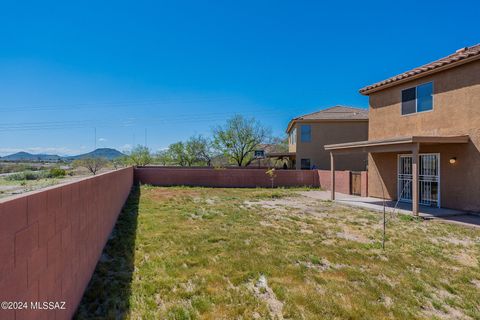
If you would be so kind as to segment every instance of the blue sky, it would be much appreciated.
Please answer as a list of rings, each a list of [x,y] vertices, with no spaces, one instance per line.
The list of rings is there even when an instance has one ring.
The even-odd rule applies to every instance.
[[[236,113],[253,116],[271,128],[274,135],[282,135],[290,118],[337,104],[368,107],[368,99],[357,92],[359,88],[451,53],[459,48],[480,42],[478,20],[479,2],[404,1],[400,3],[355,1],[179,1],[118,1],[1,1],[0,9],[0,155],[22,150],[63,154],[72,154],[90,151],[95,147],[95,127],[97,134],[96,147],[112,147],[123,150],[134,144],[143,144],[146,129],[148,146],[154,151],[195,134],[208,135],[213,127]]]

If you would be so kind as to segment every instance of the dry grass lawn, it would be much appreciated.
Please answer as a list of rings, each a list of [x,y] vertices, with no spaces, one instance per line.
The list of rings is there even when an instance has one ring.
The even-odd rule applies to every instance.
[[[107,318],[156,319],[480,319],[480,231],[456,225],[416,220],[406,217],[394,218],[389,223],[386,251],[381,250],[381,218],[378,213],[349,208],[300,196],[292,189],[243,189],[163,188],[143,186],[132,194],[107,245],[77,314],[77,319]]]

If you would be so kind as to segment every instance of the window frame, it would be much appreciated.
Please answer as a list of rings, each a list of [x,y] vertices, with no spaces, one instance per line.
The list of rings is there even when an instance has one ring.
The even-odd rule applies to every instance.
[[[303,170],[311,170],[312,165],[311,160],[310,158],[301,158],[300,161],[300,169]],[[302,167],[302,162],[304,161],[308,161],[309,165],[308,168],[306,168]]]
[[[312,140],[312,128],[311,124],[302,124],[300,127],[300,142],[305,143],[310,143]],[[309,128],[309,141],[303,140],[303,127],[307,127],[308,126]]]
[[[297,129],[295,126],[290,132],[289,135],[289,144],[292,145],[296,145]]]
[[[400,93],[400,110],[401,116],[410,116],[415,115],[421,113],[426,113],[434,111],[435,107],[434,98],[434,80],[430,81],[428,81],[414,86],[402,89]],[[420,111],[418,111],[418,96],[417,91],[419,86],[425,85],[431,83],[432,85],[432,91],[431,95],[432,99],[432,108],[428,110]],[[402,95],[403,97],[403,92],[413,88],[415,88],[415,112],[404,114],[403,113],[403,100]]]

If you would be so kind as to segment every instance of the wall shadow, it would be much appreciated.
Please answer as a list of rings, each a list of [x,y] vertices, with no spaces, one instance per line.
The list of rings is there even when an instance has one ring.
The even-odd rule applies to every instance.
[[[137,226],[137,222],[140,194],[140,186],[134,185],[128,198],[117,220],[116,224],[104,249],[91,279],[74,316],[73,319],[124,319],[128,316],[130,307],[131,284],[133,275],[134,267],[135,242]]]

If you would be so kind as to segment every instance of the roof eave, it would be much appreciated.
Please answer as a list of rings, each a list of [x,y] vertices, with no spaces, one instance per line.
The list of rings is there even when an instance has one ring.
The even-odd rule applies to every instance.
[[[291,130],[293,126],[296,122],[313,122],[317,123],[328,122],[367,122],[370,120],[367,118],[365,119],[294,119],[290,121],[287,127],[286,131],[287,135]]]
[[[411,81],[436,73],[449,69],[480,59],[480,55],[477,55],[467,58],[448,64],[444,66],[440,67],[427,71],[411,76],[405,78],[400,80],[394,81],[393,82],[369,89],[365,89],[373,85],[369,85],[359,90],[359,93],[366,96],[379,91]]]
[[[393,139],[375,140],[357,141],[345,143],[325,145],[324,149],[328,151],[347,149],[352,149],[374,147],[389,146],[393,145],[408,144],[416,143],[433,144],[452,144],[459,143],[461,144],[469,142],[469,135],[457,135],[455,136],[413,136],[397,138]]]

